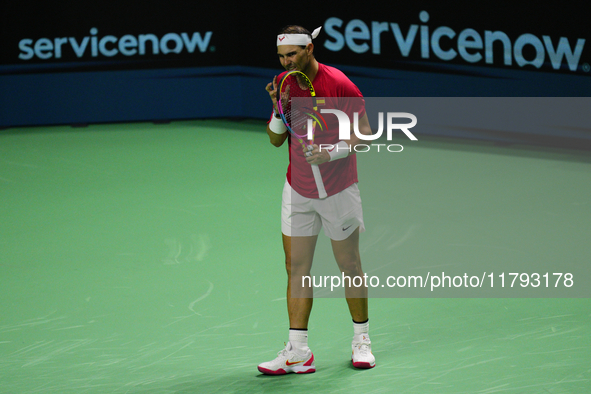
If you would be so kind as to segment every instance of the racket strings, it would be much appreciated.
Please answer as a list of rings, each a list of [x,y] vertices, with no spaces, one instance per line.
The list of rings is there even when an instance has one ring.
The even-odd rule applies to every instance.
[[[305,107],[309,108],[312,107],[312,98],[309,86],[298,78],[291,75],[286,81],[284,81],[281,93],[283,112],[287,122],[295,135],[299,137],[300,140],[307,135],[307,122],[308,116]],[[294,98],[298,98],[298,100],[293,100]]]
[[[297,75],[295,78],[299,88],[303,91],[307,91],[311,89],[310,88],[309,86],[300,75]]]

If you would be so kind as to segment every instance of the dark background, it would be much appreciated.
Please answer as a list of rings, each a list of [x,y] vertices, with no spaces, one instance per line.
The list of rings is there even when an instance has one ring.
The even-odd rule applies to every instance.
[[[228,117],[266,118],[268,105],[263,87],[280,69],[276,54],[275,37],[278,30],[286,24],[300,24],[312,31],[333,16],[344,20],[340,32],[351,19],[360,19],[370,26],[372,21],[398,23],[404,35],[412,24],[429,26],[430,32],[441,26],[451,27],[457,34],[464,29],[473,28],[483,37],[485,30],[502,31],[514,42],[521,34],[530,33],[539,38],[548,34],[556,46],[560,37],[567,37],[572,48],[580,37],[588,41],[591,36],[586,13],[579,4],[561,2],[548,7],[535,2],[470,2],[466,1],[388,2],[317,2],[299,6],[293,2],[240,2],[218,1],[211,3],[184,0],[166,1],[104,1],[100,2],[58,1],[0,1],[0,127],[35,125]],[[576,71],[571,71],[564,65],[559,71],[552,68],[547,55],[543,66],[538,69],[532,66],[505,66],[499,44],[494,49],[494,64],[465,62],[459,55],[451,61],[443,61],[433,55],[427,60],[420,56],[420,31],[407,58],[401,55],[391,31],[381,34],[382,54],[354,53],[346,47],[340,52],[333,52],[324,47],[324,42],[333,40],[323,31],[315,41],[315,54],[319,61],[339,67],[357,84],[366,96],[381,97],[404,96],[465,96],[586,97],[591,87],[589,67],[591,56],[590,42],[586,42]],[[213,32],[210,45],[205,54],[200,51],[138,56],[90,56],[90,46],[82,58],[77,58],[67,43],[62,58],[19,60],[19,41],[26,38],[36,41],[41,38],[76,37],[78,42],[90,34],[90,28],[98,28],[97,37],[150,34],[160,37],[167,33]],[[443,49],[458,46],[444,37],[440,42]],[[534,57],[533,47],[526,45],[524,53],[526,60]],[[423,10],[429,12],[430,18],[424,25],[418,15]]]
[[[522,34],[530,33],[540,38],[544,35],[550,35],[556,45],[558,37],[568,37],[572,47],[578,38],[588,39],[590,35],[586,14],[580,5],[564,4],[543,7],[535,2],[496,2],[440,1],[387,3],[374,1],[364,1],[362,5],[345,2],[317,2],[312,5],[313,13],[303,10],[295,10],[293,2],[260,2],[248,5],[243,2],[216,1],[212,4],[196,1],[181,0],[167,1],[120,1],[84,2],[65,0],[40,3],[28,1],[2,1],[2,15],[0,65],[23,65],[80,62],[93,69],[126,69],[223,65],[241,65],[263,67],[276,67],[274,34],[286,24],[299,24],[311,30],[322,25],[328,17],[338,17],[346,23],[353,19],[362,19],[368,26],[373,21],[398,23],[405,34],[411,24],[424,25],[419,19],[419,13],[424,10],[431,16],[427,24],[431,32],[439,26],[448,26],[457,32],[470,27],[482,34],[486,30],[506,32],[513,41]],[[98,36],[111,35],[117,36],[153,33],[160,37],[169,32],[213,32],[212,44],[216,49],[205,54],[180,53],[168,56],[158,55],[128,57],[120,54],[97,64],[88,61],[88,55],[79,60],[71,50],[65,51],[62,59],[38,60],[19,60],[18,42],[24,38],[36,39],[74,36],[79,40],[88,35],[93,26],[99,30]],[[317,43],[316,50],[319,57],[327,62],[387,68],[429,69],[428,60],[421,59],[418,34],[409,58],[405,59],[399,53],[392,33],[382,33],[382,49],[397,49],[390,54],[374,55],[369,51],[364,54],[356,54],[346,49],[337,53],[329,51]],[[591,51],[584,50],[579,64],[590,63]],[[502,68],[502,52],[495,47],[495,62]],[[524,57],[533,58],[533,49],[527,45]],[[446,64],[467,64],[458,57]],[[330,39],[324,32],[318,39],[320,44]],[[490,67],[481,61],[474,66]],[[451,44],[444,37],[442,47]],[[11,72],[23,72],[26,68],[16,69]],[[577,74],[591,75],[578,69]],[[61,68],[47,67],[53,72]],[[536,70],[532,65],[526,69]],[[69,69],[66,64],[60,69]]]

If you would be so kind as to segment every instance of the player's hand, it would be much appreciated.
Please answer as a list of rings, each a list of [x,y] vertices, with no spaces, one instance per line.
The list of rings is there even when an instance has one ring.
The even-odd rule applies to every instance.
[[[277,105],[277,76],[274,76],[273,81],[267,84],[265,90],[268,92],[273,104],[273,107],[275,111],[275,113],[279,113]]]
[[[330,161],[330,155],[326,149],[320,150],[317,144],[312,145],[313,150],[309,150],[309,148],[304,147],[303,150],[306,156],[306,160],[309,164],[313,164],[318,165]]]
[[[279,114],[279,109],[277,103],[277,76],[274,76],[273,81],[267,84],[265,89],[269,94],[272,101],[275,113]],[[289,99],[289,94],[290,86],[287,86],[286,90],[281,95],[282,105],[285,109],[287,107]]]

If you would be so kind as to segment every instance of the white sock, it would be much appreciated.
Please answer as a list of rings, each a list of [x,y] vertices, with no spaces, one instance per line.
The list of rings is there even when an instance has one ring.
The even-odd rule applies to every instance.
[[[294,349],[300,352],[304,352],[305,353],[308,349],[308,329],[303,330],[293,329],[289,329],[289,341],[292,345]]]
[[[366,321],[362,323],[353,322],[354,334],[354,339],[360,340],[365,339],[362,337],[367,337],[367,340],[369,340],[369,334],[368,336],[369,328],[369,320]]]

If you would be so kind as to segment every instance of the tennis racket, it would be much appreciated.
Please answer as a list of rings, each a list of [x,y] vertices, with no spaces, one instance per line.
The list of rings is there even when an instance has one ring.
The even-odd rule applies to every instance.
[[[314,88],[308,77],[301,71],[294,70],[287,73],[283,76],[277,89],[277,100],[279,113],[282,120],[290,134],[296,138],[307,151],[305,156],[311,156],[313,147],[315,127],[317,122],[311,118],[305,110],[313,109],[313,111],[317,111],[317,102]],[[312,164],[311,167],[320,199],[327,198],[327,196],[318,165]],[[305,99],[294,105],[292,98],[300,98]],[[309,143],[304,142],[307,138]]]

